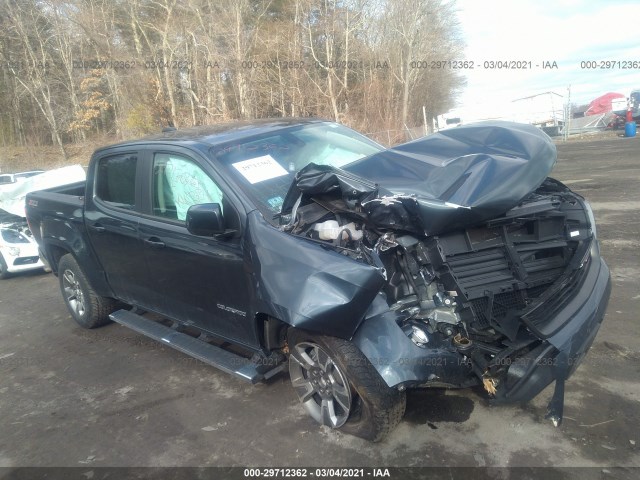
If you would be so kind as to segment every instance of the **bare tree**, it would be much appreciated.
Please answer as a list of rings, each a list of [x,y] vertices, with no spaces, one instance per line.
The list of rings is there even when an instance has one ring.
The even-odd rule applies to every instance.
[[[413,117],[425,102],[425,98],[431,89],[436,89],[440,86],[447,89],[456,87],[456,74],[452,69],[456,60],[461,60],[461,43],[457,35],[453,3],[440,0],[408,0],[400,3],[392,0],[386,3],[387,7],[385,13],[381,18],[380,26],[383,33],[382,42],[390,53],[393,78],[401,85],[401,96],[399,100],[401,126],[406,127],[413,112]],[[410,102],[412,98],[415,110],[410,113]]]
[[[54,35],[49,19],[39,10],[38,6],[19,2],[7,2],[7,14],[11,24],[11,33],[15,35],[22,60],[20,64],[21,68],[8,61],[9,69],[19,86],[32,98],[47,121],[53,142],[58,146],[64,159],[68,159],[62,136],[63,129],[58,121],[58,114],[55,110],[56,100],[61,97],[55,95],[60,83],[55,71],[55,67],[58,63],[56,58],[51,53],[55,51],[52,45]],[[5,58],[6,51],[2,53]]]
[[[99,132],[123,137],[155,130],[164,125],[186,126],[232,119],[274,116],[325,116],[375,135],[382,131],[386,143],[401,139],[388,132],[422,124],[422,106],[430,117],[448,109],[462,83],[460,74],[445,61],[462,59],[462,46],[457,31],[454,0],[283,0],[107,0],[0,0],[6,12],[0,19],[0,55],[4,67],[0,76],[0,107],[5,114],[0,121],[0,143],[25,143],[30,136],[57,145],[65,156],[65,143],[81,141]],[[440,59],[442,69],[416,68],[416,62],[429,62]]]

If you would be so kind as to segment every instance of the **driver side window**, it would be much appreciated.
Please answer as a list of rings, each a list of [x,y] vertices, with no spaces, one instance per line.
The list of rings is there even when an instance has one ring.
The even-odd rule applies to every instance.
[[[153,214],[160,217],[182,221],[186,220],[187,209],[193,205],[207,203],[218,203],[223,209],[223,195],[221,190],[211,178],[194,162],[187,158],[174,153],[155,153],[153,167]]]

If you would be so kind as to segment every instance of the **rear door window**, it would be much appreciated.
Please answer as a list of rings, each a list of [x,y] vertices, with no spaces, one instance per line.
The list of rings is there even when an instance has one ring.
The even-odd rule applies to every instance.
[[[129,153],[100,158],[98,162],[96,178],[95,196],[110,206],[129,209],[135,208],[135,194],[137,159],[137,155]]]

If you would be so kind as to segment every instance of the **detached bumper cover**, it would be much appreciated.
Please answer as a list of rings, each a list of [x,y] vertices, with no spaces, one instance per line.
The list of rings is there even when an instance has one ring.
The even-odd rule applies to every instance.
[[[590,261],[582,268],[587,268],[581,288],[557,315],[565,316],[569,319],[561,329],[535,349],[517,360],[508,370],[506,381],[498,390],[494,403],[524,402],[533,398],[554,380],[563,383],[575,370],[590,347],[603,321],[611,290],[611,284],[609,268],[599,255],[597,245],[595,241],[591,250]]]

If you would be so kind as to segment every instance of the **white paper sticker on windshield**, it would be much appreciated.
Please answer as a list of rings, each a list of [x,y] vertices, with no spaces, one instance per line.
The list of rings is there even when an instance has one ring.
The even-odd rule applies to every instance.
[[[286,170],[269,155],[266,155],[248,160],[231,164],[252,184],[253,184],[288,174]]]

